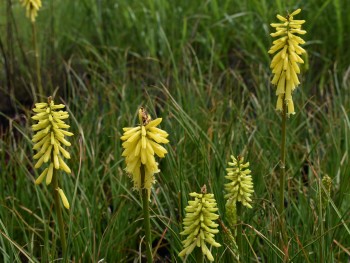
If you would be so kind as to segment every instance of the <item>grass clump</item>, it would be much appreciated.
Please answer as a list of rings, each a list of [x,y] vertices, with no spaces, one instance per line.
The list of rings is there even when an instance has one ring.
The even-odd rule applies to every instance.
[[[160,172],[155,175],[157,182],[151,187],[149,203],[152,257],[155,262],[181,262],[179,254],[183,249],[182,238],[184,211],[188,201],[188,194],[206,184],[216,198],[219,230],[214,239],[222,246],[212,250],[214,259],[219,262],[234,262],[236,251],[225,227],[225,168],[231,152],[243,152],[250,165],[254,184],[253,207],[242,212],[242,262],[277,262],[281,261],[308,262],[337,262],[345,262],[348,258],[349,233],[348,229],[349,177],[349,84],[348,64],[350,53],[347,48],[348,36],[344,33],[350,22],[345,14],[350,12],[350,7],[345,1],[307,1],[300,16],[308,22],[302,25],[307,32],[302,47],[308,52],[308,62],[303,55],[298,80],[303,84],[292,93],[295,114],[288,119],[287,162],[283,202],[287,242],[281,247],[280,201],[279,164],[282,116],[275,111],[275,88],[271,81],[270,59],[267,51],[272,45],[270,21],[274,21],[275,13],[283,14],[298,8],[297,2],[231,1],[222,2],[160,1],[155,2],[105,1],[44,1],[35,22],[42,33],[37,35],[43,90],[57,90],[55,102],[61,101],[68,106],[72,134],[70,151],[73,161],[67,162],[71,170],[69,180],[59,180],[71,208],[62,212],[66,225],[67,248],[66,259],[85,262],[128,262],[146,259],[144,228],[139,224],[144,218],[139,192],[131,190],[134,185],[125,174],[125,159],[123,155],[122,127],[128,127],[138,119],[133,107],[144,104],[153,116],[166,116],[160,126],[171,135],[171,147],[165,147],[168,153],[158,166]],[[1,262],[47,262],[61,259],[56,240],[56,213],[52,213],[54,200],[49,187],[39,188],[33,184],[37,177],[30,134],[30,111],[37,86],[31,28],[18,1],[0,1],[0,9],[5,15],[0,17],[0,52],[4,62],[0,77],[0,112],[2,125],[0,131],[0,232]],[[320,212],[320,180],[326,173],[332,180],[332,188],[325,214]],[[191,253],[186,261],[195,262],[195,253]],[[320,231],[323,214],[325,219],[323,236]],[[321,234],[324,238],[324,250],[320,249]]]

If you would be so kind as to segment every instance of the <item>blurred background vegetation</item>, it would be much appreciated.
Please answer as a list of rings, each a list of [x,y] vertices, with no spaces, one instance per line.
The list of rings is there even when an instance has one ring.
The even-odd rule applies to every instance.
[[[124,171],[120,139],[122,127],[136,125],[138,107],[145,106],[152,115],[164,118],[161,127],[170,134],[169,154],[161,163],[161,172],[157,177],[151,205],[153,249],[157,262],[181,262],[177,255],[181,248],[181,223],[189,192],[198,191],[204,183],[215,194],[220,210],[221,222],[225,225],[223,190],[225,168],[231,154],[241,154],[250,160],[255,189],[253,210],[245,211],[244,262],[278,262],[285,258],[297,262],[345,262],[350,257],[349,204],[350,167],[349,163],[350,131],[349,111],[350,39],[350,1],[332,0],[289,1],[239,0],[177,1],[153,0],[143,1],[103,0],[47,0],[39,12],[36,23],[43,87],[47,96],[54,94],[56,102],[65,103],[71,116],[70,122],[73,133],[70,166],[73,172],[70,176],[62,174],[63,187],[71,203],[71,210],[65,214],[69,246],[68,259],[73,262],[133,262],[144,257],[142,239],[142,211],[138,193],[132,190],[132,183]],[[61,258],[53,217],[50,187],[33,185],[38,173],[33,168],[30,117],[36,90],[35,56],[31,23],[19,1],[3,0],[0,4],[0,146],[0,249],[2,262],[46,262]],[[280,233],[274,201],[278,187],[278,168],[280,132],[280,116],[274,110],[276,100],[275,89],[271,84],[270,56],[267,52],[272,43],[270,23],[277,21],[276,14],[286,15],[298,8],[303,9],[296,19],[305,19],[307,62],[303,65],[301,84],[294,93],[296,114],[287,121],[287,165],[289,198],[285,201],[289,242],[288,251],[278,251]],[[320,236],[319,180],[327,173],[333,180],[331,200],[326,216],[326,236]],[[231,262],[232,249],[222,228],[218,240],[223,246],[212,251],[217,262]]]

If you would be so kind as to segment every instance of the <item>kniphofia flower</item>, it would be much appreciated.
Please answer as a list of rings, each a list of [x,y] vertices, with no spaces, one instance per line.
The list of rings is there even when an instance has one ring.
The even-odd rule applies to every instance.
[[[159,172],[158,164],[155,159],[155,155],[161,158],[165,157],[167,151],[164,147],[160,145],[161,143],[165,144],[169,142],[168,138],[168,133],[156,127],[162,122],[162,118],[158,118],[153,121],[144,108],[140,108],[139,113],[140,126],[123,128],[124,133],[120,140],[124,141],[122,145],[124,149],[122,154],[125,158],[126,166],[126,170],[132,177],[134,184],[134,188],[140,190],[143,188],[150,190],[154,181],[154,174]],[[143,186],[141,182],[141,169],[144,169],[145,177]]]
[[[218,224],[214,223],[219,217],[216,213],[218,209],[215,199],[213,194],[206,193],[206,190],[201,193],[190,193],[190,196],[195,198],[195,200],[189,201],[188,205],[185,209],[186,213],[186,216],[183,221],[184,230],[179,234],[183,235],[187,235],[187,238],[184,240],[182,242],[184,248],[179,254],[180,257],[184,257],[192,252],[196,246],[201,248],[203,254],[207,256],[208,260],[214,261],[213,256],[206,243],[215,247],[220,247],[221,245],[214,240],[214,236],[219,232],[218,228]]]
[[[277,101],[276,110],[283,111],[283,103],[286,103],[288,115],[295,114],[292,93],[296,87],[300,84],[298,77],[300,70],[298,63],[304,63],[304,62],[300,55],[307,52],[303,48],[298,45],[306,43],[302,38],[296,35],[297,34],[303,35],[307,32],[301,29],[301,25],[305,23],[305,20],[295,20],[294,16],[300,13],[302,9],[298,9],[285,17],[277,14],[277,18],[281,23],[272,23],[271,26],[275,28],[277,32],[269,34],[273,37],[279,37],[277,40],[273,41],[273,45],[267,53],[273,54],[276,53],[273,58],[270,66],[274,75],[271,83],[277,86],[276,95],[278,96]]]
[[[26,11],[26,16],[31,19],[32,22],[36,22],[35,21],[37,14],[38,10],[40,9],[42,5],[41,0],[21,0],[22,5],[25,7]]]
[[[253,188],[253,184],[251,175],[251,170],[248,169],[249,165],[249,162],[244,163],[244,157],[240,157],[240,155],[237,159],[231,154],[232,162],[227,163],[230,167],[226,169],[227,171],[227,176],[224,177],[231,181],[225,185],[225,190],[227,194],[225,194],[225,199],[226,197],[228,203],[234,203],[241,202],[245,207],[252,208],[251,204],[252,200],[251,197],[253,192],[254,192]]]
[[[68,146],[72,145],[65,139],[65,136],[72,136],[73,133],[66,131],[70,126],[64,123],[64,119],[67,119],[69,116],[68,112],[60,110],[66,107],[62,104],[55,105],[51,97],[48,98],[48,103],[36,103],[33,110],[36,114],[31,118],[39,123],[32,125],[32,127],[35,134],[32,139],[34,145],[33,149],[37,151],[33,158],[37,161],[34,168],[39,169],[43,164],[48,163],[48,168],[47,166],[36,180],[34,184],[40,184],[46,177],[46,184],[48,185],[51,183],[54,169],[58,170],[61,169],[67,173],[71,173],[71,170],[62,158],[70,159],[70,155],[68,151],[64,149],[62,145]],[[66,208],[65,199],[61,198]],[[64,196],[64,192],[60,193],[60,197]]]

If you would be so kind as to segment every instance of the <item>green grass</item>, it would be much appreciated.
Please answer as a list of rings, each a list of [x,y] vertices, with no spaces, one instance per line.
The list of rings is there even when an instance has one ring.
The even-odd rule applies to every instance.
[[[1,129],[0,146],[0,262],[47,262],[51,261],[92,262],[131,262],[145,256],[142,225],[142,209],[139,193],[132,190],[132,183],[125,172],[120,138],[123,127],[137,124],[137,109],[143,104],[154,117],[163,117],[160,127],[169,133],[168,155],[160,163],[161,173],[156,176],[151,203],[151,224],[155,258],[161,262],[181,262],[177,255],[181,248],[181,224],[189,192],[198,191],[204,183],[214,193],[219,207],[220,220],[226,225],[224,192],[225,170],[230,155],[243,154],[250,163],[255,189],[253,209],[244,211],[243,262],[281,262],[286,251],[279,250],[280,238],[277,207],[279,176],[278,168],[281,118],[274,110],[276,98],[271,82],[270,56],[266,53],[272,43],[270,23],[275,22],[277,13],[284,14],[299,7],[303,10],[299,17],[306,20],[305,48],[309,56],[309,69],[303,73],[301,84],[293,95],[297,114],[287,120],[287,181],[289,197],[286,201],[286,226],[289,240],[288,257],[294,262],[319,262],[321,241],[318,192],[320,179],[327,173],[334,181],[325,224],[325,262],[344,262],[349,258],[350,242],[349,221],[350,181],[349,150],[350,146],[349,51],[349,35],[345,30],[350,27],[350,2],[336,0],[320,1],[312,0],[303,5],[303,1],[166,1],[162,0],[136,1],[44,1],[37,22],[43,83],[48,95],[56,91],[56,102],[64,101],[68,108],[72,133],[70,151],[72,159],[68,161],[73,175],[60,174],[62,186],[71,204],[71,209],[63,212],[67,228],[68,256],[62,260],[50,187],[33,185],[38,173],[33,167],[31,106],[32,91],[35,87],[35,63],[31,41],[31,28],[19,3],[14,1],[10,10],[6,8],[7,0],[0,3],[0,39],[3,46],[1,51],[0,96],[12,102],[12,110],[1,106],[1,117],[5,126]],[[223,247],[211,250],[217,262],[230,262],[232,248],[221,226],[217,239]],[[195,254],[187,260],[195,262]]]

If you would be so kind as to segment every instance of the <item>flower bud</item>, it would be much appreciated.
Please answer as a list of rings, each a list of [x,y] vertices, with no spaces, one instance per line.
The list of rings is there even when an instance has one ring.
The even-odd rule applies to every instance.
[[[61,145],[61,143],[69,147],[70,143],[63,138],[74,134],[65,130],[68,126],[61,120],[69,117],[68,113],[66,111],[58,110],[66,107],[62,104],[55,105],[51,97],[48,98],[48,103],[36,103],[33,110],[36,114],[31,118],[39,123],[32,125],[33,130],[37,132],[33,136],[34,147],[32,148],[37,151],[33,158],[38,160],[35,165],[36,169],[40,168],[43,164],[49,162],[49,168],[44,170],[35,182],[36,184],[40,184],[46,175],[46,183],[47,185],[51,183],[53,173],[53,169],[61,169],[70,174],[71,170],[63,160],[62,156],[68,159],[71,158],[69,154]],[[57,128],[56,126],[61,126],[61,128]]]
[[[70,207],[70,205],[66,196],[61,188],[57,188],[56,190],[58,191],[63,204],[66,209],[69,209]]]
[[[226,201],[232,203],[241,202],[245,207],[252,208],[251,204],[252,200],[251,198],[253,191],[254,193],[252,178],[250,174],[252,172],[248,169],[249,167],[249,162],[244,163],[244,157],[238,157],[237,159],[231,155],[233,162],[228,163],[230,167],[226,169],[227,171],[227,176],[224,177],[231,181],[225,185],[225,189],[226,193],[225,198],[229,201]]]
[[[207,256],[208,260],[214,261],[212,254],[207,245],[218,247],[222,246],[214,240],[214,234],[219,233],[218,226],[214,221],[220,217],[216,213],[218,209],[216,206],[216,202],[213,194],[201,193],[193,193],[189,194],[196,199],[193,201],[189,201],[189,205],[184,209],[187,213],[183,221],[184,229],[180,234],[183,235],[187,235],[187,238],[184,240],[182,242],[184,248],[179,254],[180,258],[190,254],[196,246],[201,248],[203,254]]]

